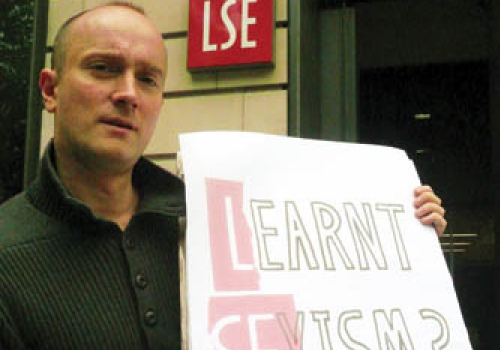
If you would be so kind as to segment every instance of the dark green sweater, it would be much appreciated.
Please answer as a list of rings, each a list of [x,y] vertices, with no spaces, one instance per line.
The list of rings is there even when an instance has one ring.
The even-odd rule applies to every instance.
[[[94,215],[86,205],[71,197],[60,181],[54,168],[52,145],[42,159],[40,175],[28,190],[0,206],[0,349],[73,350],[180,349],[180,323],[178,245],[178,218],[184,211],[184,189],[181,181],[144,159],[139,160],[134,171],[133,181],[140,194],[139,208],[124,233],[116,224]]]

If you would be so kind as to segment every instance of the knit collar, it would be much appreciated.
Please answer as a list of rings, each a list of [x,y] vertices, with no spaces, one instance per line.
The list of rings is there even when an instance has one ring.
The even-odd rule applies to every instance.
[[[94,214],[86,204],[72,196],[62,182],[56,170],[55,163],[55,154],[53,142],[51,142],[44,152],[41,162],[38,176],[34,182],[27,190],[27,196],[34,206],[48,215],[62,221],[70,223],[83,224],[106,220]],[[184,192],[184,186],[181,180],[146,159],[141,157],[134,168],[132,178],[133,185],[139,192],[139,202],[137,211],[135,215],[139,215],[147,213],[154,213],[164,215],[183,215],[185,211]]]

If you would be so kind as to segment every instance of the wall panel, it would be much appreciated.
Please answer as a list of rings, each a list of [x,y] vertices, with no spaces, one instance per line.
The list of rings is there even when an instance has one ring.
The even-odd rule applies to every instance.
[[[248,131],[261,132],[279,135],[287,135],[287,90],[271,90],[270,91],[254,92],[245,93],[244,98],[243,130]]]
[[[54,132],[54,115],[50,114],[44,110],[42,113],[41,131],[40,144],[40,155],[42,155],[46,147],[50,140],[53,136]]]
[[[69,18],[84,9],[84,0],[50,0],[49,3],[48,26],[47,39],[47,45],[52,47],[56,33],[60,26]]]
[[[290,0],[276,0],[276,21],[284,22],[288,20],[288,1]]]
[[[230,93],[228,94],[219,94],[204,96],[193,96],[170,99],[166,100],[162,110],[162,114],[158,122],[155,133],[145,153],[148,155],[155,154],[176,153],[179,149],[178,133],[211,130],[243,130],[243,104],[244,97],[242,93]]]
[[[157,165],[167,170],[173,174],[178,175],[179,170],[178,169],[178,163],[176,159],[171,157],[146,157]]]

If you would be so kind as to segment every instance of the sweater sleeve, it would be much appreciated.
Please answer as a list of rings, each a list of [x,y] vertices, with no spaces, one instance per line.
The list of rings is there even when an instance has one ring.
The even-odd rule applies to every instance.
[[[0,349],[5,350],[28,350],[28,347],[24,343],[19,333],[11,316],[8,312],[3,303],[0,299]]]

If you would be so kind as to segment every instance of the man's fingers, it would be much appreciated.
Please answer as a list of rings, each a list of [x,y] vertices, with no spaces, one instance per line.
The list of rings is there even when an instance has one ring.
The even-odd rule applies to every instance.
[[[434,203],[440,206],[442,205],[442,200],[431,190],[424,190],[426,191],[416,192],[418,191],[415,192],[416,196],[414,203],[415,207],[417,208],[421,206],[425,203],[428,202]]]
[[[416,214],[421,223],[427,225],[432,225],[435,229],[438,236],[444,233],[445,230],[447,226],[447,222],[443,215],[444,215],[444,208],[443,210],[443,214],[433,211],[428,212],[423,215],[420,216]]]
[[[434,213],[442,217],[444,217],[445,213],[446,212],[444,208],[438,204],[433,202],[425,202],[425,204],[421,205],[415,210],[415,214],[419,219]]]
[[[440,235],[446,230],[447,222],[444,217],[445,214],[445,210],[442,206],[442,200],[436,195],[431,187],[426,185],[416,187],[414,191],[415,198],[414,203],[415,209],[415,216],[419,219],[422,224],[431,225],[435,228],[437,234]]]

